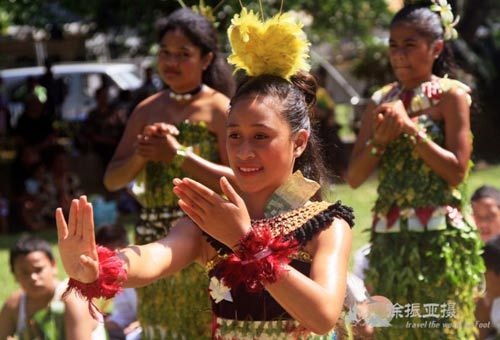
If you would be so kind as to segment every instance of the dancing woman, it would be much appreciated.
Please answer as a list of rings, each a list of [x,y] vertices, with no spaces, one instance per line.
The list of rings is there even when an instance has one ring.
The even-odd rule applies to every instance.
[[[212,339],[331,339],[344,302],[348,259],[351,245],[352,210],[340,203],[314,202],[310,200],[319,186],[302,177],[298,170],[310,179],[321,180],[321,164],[310,119],[316,96],[316,82],[306,71],[308,66],[306,61],[308,44],[299,26],[286,14],[281,14],[263,23],[252,13],[245,10],[233,20],[229,33],[234,54],[229,59],[252,76],[241,84],[231,102],[226,134],[228,160],[242,196],[236,192],[224,176],[219,186],[227,199],[201,183],[188,178],[174,180],[174,193],[180,197],[179,205],[191,218],[181,218],[164,239],[141,246],[132,246],[115,253],[96,247],[93,238],[92,208],[84,196],[73,202],[67,223],[60,209],[56,212],[60,250],[66,272],[72,279],[72,287],[89,298],[98,295],[111,296],[117,286],[137,287],[148,284],[162,277],[172,275],[195,261],[207,269],[213,317]],[[251,48],[257,57],[251,61],[245,60],[245,48]],[[286,50],[290,60],[285,62],[277,50]],[[275,41],[266,45],[266,31]],[[272,205],[277,209],[267,209],[272,202],[288,203]]]
[[[471,339],[474,332],[474,293],[483,269],[480,253],[481,244],[475,227],[469,217],[463,184],[468,174],[472,143],[470,130],[469,107],[471,100],[468,86],[444,76],[448,53],[444,42],[456,36],[451,7],[442,2],[405,5],[395,16],[390,25],[389,57],[397,82],[385,86],[374,94],[362,120],[361,130],[353,151],[346,179],[353,188],[361,185],[375,169],[379,169],[378,196],[373,210],[374,216],[367,282],[373,289],[373,294],[386,296],[395,305],[392,327],[376,330],[380,339]],[[425,321],[435,324],[434,328],[416,328],[410,326]]]
[[[133,190],[143,207],[134,233],[137,244],[144,244],[158,240],[167,235],[174,221],[184,215],[177,204],[172,182],[173,178],[188,175],[217,190],[220,176],[234,177],[228,166],[225,148],[225,130],[229,100],[226,96],[232,94],[232,79],[229,66],[218,49],[216,31],[212,23],[205,17],[185,8],[171,13],[160,28],[160,48],[158,56],[158,72],[168,88],[148,98],[139,104],[129,119],[123,136],[105,174],[104,183],[109,190],[119,190],[135,180]],[[180,333],[190,337],[198,338],[209,332],[210,315],[208,302],[200,288],[204,285],[203,274],[198,268],[191,266],[179,275],[138,290],[138,315],[147,338],[170,338]]]

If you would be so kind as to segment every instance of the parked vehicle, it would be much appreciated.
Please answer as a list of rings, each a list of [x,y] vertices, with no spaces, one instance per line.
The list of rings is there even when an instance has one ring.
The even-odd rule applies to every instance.
[[[66,94],[61,108],[63,120],[84,120],[89,112],[97,106],[94,97],[95,90],[100,87],[103,79],[108,82],[110,99],[116,98],[121,90],[128,90],[132,92],[140,87],[142,83],[138,69],[134,64],[122,63],[74,63],[70,64],[57,64],[52,66],[52,71],[55,78],[62,79],[66,87]],[[3,79],[7,95],[11,98],[13,93],[18,89],[25,84],[26,79],[30,76],[39,77],[43,75],[46,69],[43,66],[34,67],[18,68],[0,70],[0,77]],[[23,103],[10,98],[9,103],[9,107],[14,125],[24,108]]]

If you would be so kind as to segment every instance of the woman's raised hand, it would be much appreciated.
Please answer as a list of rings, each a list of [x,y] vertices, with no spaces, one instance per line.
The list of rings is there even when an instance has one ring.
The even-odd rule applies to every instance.
[[[222,191],[228,199],[227,200],[202,184],[188,178],[180,179],[174,179],[174,193],[180,198],[179,205],[184,212],[204,231],[216,239],[230,247],[234,247],[244,235],[250,231],[251,225],[251,221],[245,204],[243,200],[236,192],[225,177],[221,177],[220,184]]]
[[[382,104],[376,107],[373,112],[373,141],[380,145],[386,145],[398,137],[402,133],[411,133],[415,130],[416,126],[412,119],[408,115],[404,106],[401,100]]]
[[[174,125],[165,123],[158,122],[158,123],[151,124],[144,127],[143,131],[143,135],[146,136],[156,136],[160,137],[164,135],[169,134],[175,136],[179,135],[179,133],[178,129]]]
[[[67,224],[61,208],[57,209],[55,214],[58,233],[58,245],[60,254],[64,268],[69,277],[85,283],[90,283],[96,280],[99,274],[99,266],[94,234],[94,226],[92,205],[87,201],[86,196],[81,196],[78,201],[76,198],[72,201]]]
[[[144,127],[143,134],[137,136],[136,151],[138,155],[148,161],[163,162],[170,162],[174,157],[180,145],[175,136],[179,134],[179,132],[176,127],[170,124],[162,123],[157,123]]]

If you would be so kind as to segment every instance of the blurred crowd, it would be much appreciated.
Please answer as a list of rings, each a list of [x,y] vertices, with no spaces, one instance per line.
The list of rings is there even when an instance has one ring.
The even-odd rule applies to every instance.
[[[56,207],[68,207],[70,198],[94,191],[84,185],[90,181],[80,177],[91,176],[93,182],[98,183],[98,187],[95,193],[106,202],[112,201],[124,212],[136,211],[137,207],[136,202],[123,190],[117,193],[109,193],[101,183],[104,171],[113,154],[125,128],[126,122],[136,105],[149,96],[161,90],[159,83],[154,81],[155,73],[152,67],[146,67],[143,71],[143,85],[135,91],[125,90],[118,91],[118,95],[113,95],[116,91],[112,89],[108,78],[104,74],[100,78],[100,84],[94,92],[96,106],[86,114],[84,120],[69,121],[64,119],[61,107],[68,93],[68,88],[63,79],[54,76],[51,63],[48,59],[45,64],[45,72],[41,77],[28,76],[23,85],[8,93],[0,76],[0,148],[3,156],[15,155],[13,159],[0,161],[5,169],[0,188],[0,232],[36,231],[53,228],[54,224],[53,212]],[[339,137],[340,128],[335,118],[335,103],[324,87],[326,73],[321,67],[316,73],[320,86],[316,111],[317,127],[323,149],[329,151],[325,153],[332,180],[337,181],[343,177],[348,158],[346,146]],[[91,155],[98,160],[86,174],[75,166],[75,159]],[[22,102],[23,111],[15,120],[14,125],[9,108],[10,101]]]
[[[56,207],[68,207],[72,198],[89,191],[81,177],[92,176],[94,182],[101,183],[103,172],[121,137],[127,120],[136,104],[160,89],[153,82],[153,70],[149,67],[144,70],[144,84],[133,93],[127,90],[120,91],[114,98],[109,81],[104,74],[100,79],[100,85],[94,93],[96,106],[88,112],[83,121],[67,121],[62,117],[61,106],[67,93],[67,86],[62,78],[55,78],[51,70],[52,64],[47,60],[45,73],[40,77],[29,76],[21,86],[9,93],[6,89],[0,76],[0,149],[2,153],[1,165],[4,169],[0,189],[0,232],[36,231],[54,228],[53,213]],[[134,202],[128,199],[124,192],[112,195],[101,184],[96,193],[106,200],[121,200],[124,210],[129,211],[134,209]],[[97,161],[89,173],[83,173],[74,167],[75,159],[89,154],[94,155]],[[11,101],[22,103],[23,111],[14,123],[8,106]]]

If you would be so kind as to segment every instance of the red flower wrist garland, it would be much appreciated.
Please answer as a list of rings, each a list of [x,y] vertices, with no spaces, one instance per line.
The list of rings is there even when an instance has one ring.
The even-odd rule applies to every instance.
[[[67,288],[63,296],[65,296],[73,290],[84,299],[88,301],[90,314],[95,318],[95,310],[99,311],[99,310],[92,300],[95,298],[104,298],[108,299],[113,297],[122,290],[123,282],[127,280],[127,272],[123,267],[124,261],[117,256],[116,252],[102,246],[98,246],[97,251],[99,263],[99,276],[97,280],[91,283],[83,283],[74,279],[70,278]]]
[[[276,282],[279,277],[285,270],[285,265],[291,262],[290,256],[297,253],[299,244],[296,240],[288,240],[282,235],[273,238],[270,226],[264,225],[255,227],[245,236],[241,240],[234,254],[230,255],[220,263],[218,267],[220,275],[224,280],[224,284],[231,288],[235,288],[241,284],[245,285],[248,291],[253,292],[258,292],[264,288],[264,283],[271,283]]]

